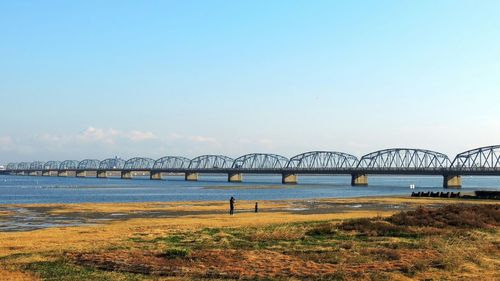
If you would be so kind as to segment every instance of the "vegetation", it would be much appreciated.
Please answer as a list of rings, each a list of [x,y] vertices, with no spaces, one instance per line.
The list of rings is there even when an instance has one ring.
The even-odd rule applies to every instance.
[[[498,234],[500,219],[500,205],[485,205],[453,205],[436,208],[423,207],[385,217],[268,224],[263,226],[201,227],[172,229],[169,233],[152,234],[146,230],[137,229],[131,236],[107,247],[96,247],[90,250],[75,250],[61,253],[53,251],[35,254],[14,254],[0,259],[0,264],[5,268],[18,269],[44,280],[261,280],[490,280],[500,280],[500,240]]]

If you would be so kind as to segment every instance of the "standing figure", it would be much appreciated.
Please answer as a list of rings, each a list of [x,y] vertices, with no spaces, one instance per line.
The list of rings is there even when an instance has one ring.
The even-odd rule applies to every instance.
[[[255,213],[258,213],[258,202],[255,202]]]
[[[232,195],[229,201],[230,207],[230,215],[233,215],[234,213],[234,206],[235,200],[233,196]]]

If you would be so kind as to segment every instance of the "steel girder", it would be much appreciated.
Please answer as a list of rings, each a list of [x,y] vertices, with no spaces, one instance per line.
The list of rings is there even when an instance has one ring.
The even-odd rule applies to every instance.
[[[58,170],[61,164],[61,162],[59,161],[49,161],[47,162],[43,165],[43,169],[46,170]]]
[[[18,164],[19,163],[8,163],[6,167],[7,170],[17,170]]]
[[[99,167],[100,170],[108,170],[123,169],[124,166],[126,161],[120,158],[114,157],[116,158],[109,158],[104,160],[100,162]]]
[[[493,146],[482,147],[466,151],[461,153],[456,156],[451,166],[453,169],[473,171],[490,170],[500,170],[500,145]]]
[[[370,169],[376,170],[377,169],[389,169],[412,170],[434,170],[446,168],[450,166],[451,162],[446,155],[438,152],[427,150],[403,148],[395,148],[393,149],[386,149],[370,153],[362,157],[359,162],[357,168]]]
[[[154,162],[153,169],[179,169],[188,168],[189,164],[191,160],[187,158],[183,157],[175,156],[166,156],[159,159]]]
[[[297,155],[291,158],[286,167],[294,169],[346,169],[355,168],[358,163],[358,159],[354,156],[346,153],[330,151],[312,151]]]
[[[30,170],[37,171],[43,170],[44,164],[46,163],[39,161],[35,161],[30,164]]]
[[[80,161],[74,160],[66,160],[60,163],[59,170],[77,170],[79,162]]]
[[[289,160],[285,157],[278,155],[274,154],[256,153],[247,154],[235,159],[232,165],[232,168],[239,169],[253,169],[257,170],[262,169],[280,169],[286,167]]]
[[[234,159],[231,158],[226,156],[220,155],[203,155],[195,158],[191,160],[189,165],[189,169],[212,169],[231,168],[233,164],[234,160]]]
[[[155,160],[148,158],[139,157],[135,157],[126,161],[124,165],[124,169],[127,170],[134,170],[143,169],[148,170],[152,168],[154,164]]]
[[[85,170],[87,169],[92,170],[96,170],[99,168],[100,164],[100,160],[92,159],[86,159],[79,162],[78,165],[77,169],[80,170]]]
[[[31,163],[29,162],[22,162],[17,165],[17,170],[25,171],[30,169],[30,167]]]

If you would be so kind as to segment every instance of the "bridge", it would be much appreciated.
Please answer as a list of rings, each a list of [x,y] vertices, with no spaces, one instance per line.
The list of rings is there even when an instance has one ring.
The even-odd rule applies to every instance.
[[[119,176],[123,179],[130,179],[140,174],[148,174],[151,180],[160,180],[167,174],[183,174],[186,181],[197,181],[199,174],[227,174],[229,182],[241,182],[244,174],[281,174],[283,184],[294,184],[298,182],[298,175],[351,175],[351,185],[356,186],[368,185],[368,175],[436,175],[443,176],[443,188],[460,188],[462,184],[461,177],[465,175],[484,176],[500,176],[500,145],[494,145],[470,150],[460,153],[452,160],[445,154],[429,150],[406,148],[394,148],[375,151],[358,158],[353,155],[341,152],[331,151],[315,151],[307,152],[294,156],[289,159],[280,155],[265,153],[253,153],[244,155],[235,159],[221,155],[203,155],[191,159],[179,156],[166,156],[156,160],[151,158],[137,157],[126,160],[118,158],[111,158],[100,161],[96,159],[53,161],[43,162],[39,161],[31,162],[9,163],[1,173],[12,175],[87,177],[107,178],[114,174]]]

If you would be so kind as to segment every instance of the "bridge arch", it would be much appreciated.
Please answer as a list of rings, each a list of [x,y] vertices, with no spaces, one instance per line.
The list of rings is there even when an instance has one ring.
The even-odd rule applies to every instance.
[[[14,170],[17,170],[18,164],[19,163],[8,163],[6,167],[7,170],[12,170],[10,171]]]
[[[139,170],[141,169],[148,170],[152,168],[154,164],[155,160],[154,160],[150,158],[139,157],[135,157],[126,161],[124,165],[124,169],[127,170]]]
[[[460,153],[456,156],[451,166],[455,169],[464,170],[500,170],[500,145],[496,145],[492,146],[488,146],[477,148]]]
[[[39,161],[35,161],[30,164],[30,170],[37,170],[35,171],[43,170],[44,164],[46,163]]]
[[[226,156],[220,155],[201,155],[191,160],[189,166],[190,169],[216,169],[231,168],[233,164],[234,160],[234,159]]]
[[[239,157],[235,159],[232,165],[232,168],[241,169],[253,169],[257,170],[262,169],[280,169],[286,167],[289,160],[286,157],[274,154],[256,153],[250,153],[252,154],[247,154]]]
[[[59,170],[77,170],[79,162],[80,161],[74,160],[66,160],[60,163]]]
[[[287,168],[298,169],[344,169],[355,168],[358,163],[358,159],[356,156],[349,154],[340,152],[328,151],[312,151],[299,154],[291,158],[287,164]]]
[[[391,149],[387,149],[376,151],[365,155],[359,160],[358,168],[371,169],[390,169],[413,170],[428,170],[446,168],[450,166],[451,162],[447,155],[437,152],[428,150],[405,148],[393,148]]]
[[[46,162],[43,166],[43,170],[58,170],[60,166],[61,162],[59,161],[50,161]]]
[[[86,159],[79,162],[78,165],[77,169],[80,170],[84,170],[88,169],[92,170],[96,170],[98,169],[100,164],[100,160],[94,159]]]
[[[184,157],[176,156],[166,156],[159,159],[154,162],[153,169],[180,169],[189,167],[190,159]]]
[[[104,160],[99,163],[99,169],[102,170],[108,170],[123,169],[126,161],[120,158],[116,157],[114,158],[109,158]]]

